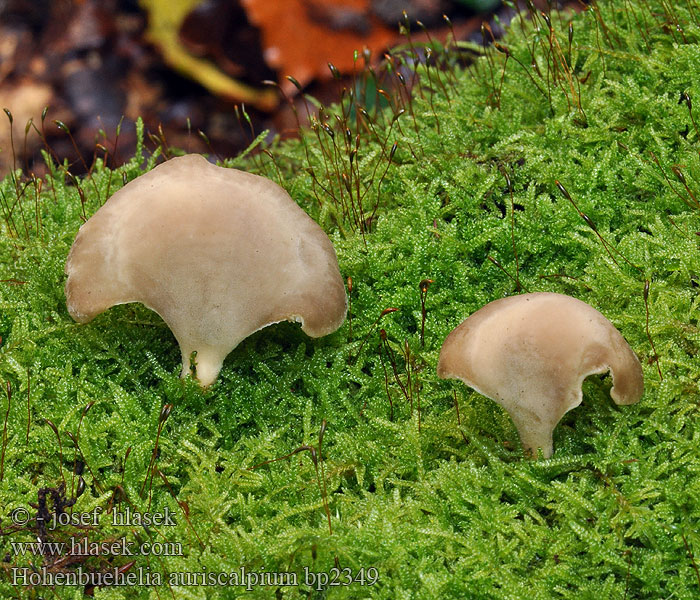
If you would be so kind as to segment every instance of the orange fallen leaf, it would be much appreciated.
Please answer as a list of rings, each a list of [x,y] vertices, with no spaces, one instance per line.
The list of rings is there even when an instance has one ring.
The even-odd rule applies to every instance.
[[[354,52],[367,48],[374,54],[388,47],[398,36],[397,30],[386,27],[369,11],[369,0],[241,0],[250,21],[261,30],[266,62],[283,76],[293,76],[303,87],[313,79],[332,77],[327,63],[331,63],[342,73],[353,72]],[[292,94],[296,92],[295,85],[283,78],[280,84],[285,92]]]

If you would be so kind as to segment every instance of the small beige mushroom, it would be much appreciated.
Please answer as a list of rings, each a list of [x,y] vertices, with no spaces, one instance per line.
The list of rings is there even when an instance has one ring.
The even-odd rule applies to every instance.
[[[66,263],[66,296],[69,313],[77,322],[86,323],[113,305],[139,301],[160,315],[176,337],[182,353],[182,377],[190,372],[190,357],[196,350],[196,376],[202,386],[213,384],[228,353],[250,334],[271,324],[286,320],[300,322],[303,331],[316,338],[337,330],[344,320],[348,303],[334,248],[326,234],[278,185],[265,178],[233,169],[217,167],[199,155],[188,155],[167,161],[117,191],[79,230]]]
[[[609,393],[618,406],[636,403],[643,394],[643,376],[639,360],[621,334],[601,313],[582,301],[565,295],[553,293],[530,293],[493,301],[475,312],[449,334],[441,349],[437,370],[439,377],[459,379],[480,393],[501,405],[510,415],[516,426],[526,453],[536,458],[538,447],[546,459],[553,453],[552,433],[562,416],[582,402],[582,382],[588,375],[612,371],[613,386]]]

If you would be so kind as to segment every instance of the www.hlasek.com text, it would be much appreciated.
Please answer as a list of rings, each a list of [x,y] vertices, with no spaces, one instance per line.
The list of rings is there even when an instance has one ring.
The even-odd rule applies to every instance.
[[[149,541],[139,544],[124,537],[113,541],[90,541],[86,535],[82,537],[71,537],[68,542],[44,542],[39,540],[32,542],[11,542],[12,551],[13,555],[22,556],[30,554],[37,556],[63,556],[67,555],[75,557],[80,556],[137,556],[141,555],[162,556],[183,556],[183,547],[181,542],[169,542]]]

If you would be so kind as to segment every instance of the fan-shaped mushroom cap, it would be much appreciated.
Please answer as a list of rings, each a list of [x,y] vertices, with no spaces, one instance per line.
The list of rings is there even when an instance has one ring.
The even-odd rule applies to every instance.
[[[303,331],[314,338],[334,332],[345,319],[347,300],[334,249],[327,235],[278,185],[265,178],[237,170],[214,166],[196,154],[171,159],[127,184],[115,194],[80,228],[66,263],[66,294],[69,313],[77,322],[87,322],[113,305],[139,301],[158,313],[174,333],[182,351],[183,377],[190,371],[190,355],[196,350],[196,375],[202,387],[215,381],[225,356],[247,336],[268,325],[285,320],[301,322]]]
[[[540,447],[545,458],[553,453],[552,432],[563,415],[582,402],[582,382],[588,375],[611,371],[614,384],[609,394],[618,405],[635,403],[641,398],[643,391],[643,376],[639,360],[617,329],[598,311],[578,299],[555,293],[530,293],[493,301],[474,313],[448,335],[441,349],[437,371],[440,378],[458,378],[483,395],[495,401],[508,411],[516,426],[526,452],[536,456]]]

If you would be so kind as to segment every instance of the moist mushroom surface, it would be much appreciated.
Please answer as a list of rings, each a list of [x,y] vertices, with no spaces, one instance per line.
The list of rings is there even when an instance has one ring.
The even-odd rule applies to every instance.
[[[612,323],[590,305],[566,295],[545,292],[519,295],[493,301],[474,313],[448,335],[441,349],[437,370],[439,377],[459,379],[480,393],[495,401],[508,411],[516,426],[526,453],[536,457],[539,447],[546,459],[553,453],[552,432],[563,415],[582,402],[582,382],[588,375],[611,371],[614,384],[609,394],[618,405],[635,403],[641,398],[643,391],[643,376],[639,359]]]
[[[321,228],[302,210],[280,186],[265,178],[233,169],[215,166],[199,155],[188,155],[169,160],[121,188],[80,228],[66,262],[66,296],[69,313],[77,322],[86,323],[113,305],[138,301],[157,312],[171,329],[181,348],[184,377],[190,370],[190,356],[196,351],[196,376],[202,386],[210,385],[216,378],[226,355],[250,334],[270,324],[285,320],[298,321],[309,336],[318,337],[334,332],[344,321],[348,302],[333,245]]]

